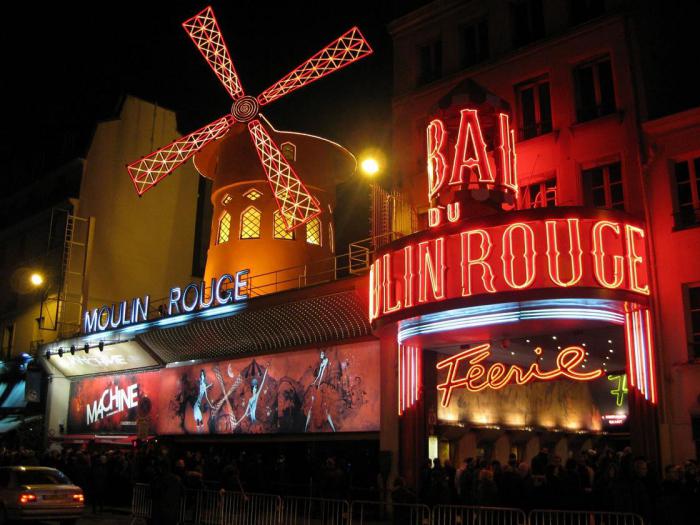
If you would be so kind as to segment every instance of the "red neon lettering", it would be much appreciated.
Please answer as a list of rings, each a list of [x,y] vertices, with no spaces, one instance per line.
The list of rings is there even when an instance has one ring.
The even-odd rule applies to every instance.
[[[513,191],[517,195],[518,188],[516,167],[515,162],[515,146],[514,131],[510,130],[509,121],[509,115],[500,112],[499,117],[500,141],[499,148],[501,160],[501,177],[503,186]]]
[[[440,225],[442,221],[442,210],[438,207],[431,207],[428,211],[428,226],[431,228],[436,227]]]
[[[443,185],[446,177],[447,166],[443,151],[446,137],[446,133],[444,124],[440,119],[435,119],[429,123],[427,130],[427,164],[429,185],[428,198],[429,202],[437,194]]]
[[[522,289],[528,287],[534,282],[535,276],[535,259],[536,255],[534,237],[534,233],[531,227],[524,223],[513,223],[505,229],[503,236],[503,248],[501,257],[503,262],[503,278],[510,288]],[[516,282],[516,275],[514,262],[516,258],[513,247],[513,237],[516,230],[522,231],[522,245],[523,249],[522,256],[524,275],[524,280],[520,283]]]
[[[464,184],[464,170],[468,169],[471,173],[476,172],[477,176],[476,181],[480,183],[491,183],[495,182],[488,160],[486,146],[479,123],[477,110],[469,109],[464,109],[459,112],[461,116],[457,140],[455,146],[455,153],[449,185],[459,185]],[[472,182],[470,177],[468,182]]]
[[[461,211],[460,202],[454,202],[448,204],[446,209],[447,211],[447,218],[449,222],[453,223],[458,221],[461,217]]]
[[[381,260],[377,259],[370,267],[369,279],[370,283],[369,294],[369,314],[370,322],[379,317],[380,305],[379,303],[381,295]]]
[[[557,224],[561,222],[556,220],[546,221],[547,256],[549,276],[552,281],[559,286],[564,287],[569,287],[578,284],[582,277],[583,272],[582,261],[583,253],[581,246],[579,219],[567,219],[568,232],[569,238],[569,261],[567,265],[570,269],[571,277],[568,281],[563,281],[561,277],[560,253],[558,245],[557,232]]]
[[[616,236],[620,236],[620,224],[603,220],[595,223],[592,229],[592,234],[594,266],[594,274],[596,279],[602,286],[612,289],[619,288],[622,284],[624,277],[624,261],[622,255],[613,255],[614,276],[612,281],[607,280],[605,268],[605,255],[603,234],[607,229],[611,230]]]
[[[471,273],[473,267],[477,266],[481,267],[481,276],[483,285],[485,290],[495,294],[496,290],[493,284],[494,278],[494,274],[490,264],[485,261],[490,256],[492,248],[492,243],[489,235],[487,231],[480,229],[461,232],[461,244],[462,296],[469,296],[473,294]],[[480,237],[480,245],[478,257],[472,254],[472,237]]]
[[[639,285],[638,265],[643,262],[642,256],[638,255],[636,251],[635,241],[635,237],[644,239],[645,235],[644,231],[640,228],[630,225],[625,225],[626,234],[627,254],[628,269],[629,273],[630,289],[636,292],[648,295],[650,292],[648,284],[641,286]]]
[[[383,299],[383,314],[388,314],[398,310],[401,308],[401,299],[395,298],[394,304],[391,304],[393,293],[393,286],[391,256],[390,252],[383,255],[383,290],[384,294]]]
[[[576,370],[584,361],[586,357],[584,348],[576,346],[570,346],[559,352],[556,361],[556,367],[549,371],[542,371],[537,361],[530,365],[527,371],[516,365],[511,365],[509,369],[502,363],[495,363],[487,367],[480,363],[491,355],[491,344],[485,343],[466,350],[437,363],[436,369],[448,368],[445,381],[436,387],[443,392],[441,403],[443,407],[447,407],[450,402],[453,389],[464,388],[471,392],[478,392],[487,388],[498,390],[504,387],[511,382],[522,385],[538,380],[543,381],[551,380],[563,377],[578,381],[587,381],[597,379],[603,375],[603,370],[599,369],[588,372],[581,372]],[[466,362],[468,367],[463,377],[457,378],[458,368],[462,362]],[[539,347],[536,351],[538,357],[542,351]]]
[[[428,301],[428,289],[430,289],[434,300],[441,300],[445,298],[445,277],[444,236],[433,240],[419,243],[419,303],[423,303]]]
[[[413,283],[414,279],[413,266],[413,245],[408,245],[404,247],[404,299],[403,303],[406,308],[414,306],[413,295]]]

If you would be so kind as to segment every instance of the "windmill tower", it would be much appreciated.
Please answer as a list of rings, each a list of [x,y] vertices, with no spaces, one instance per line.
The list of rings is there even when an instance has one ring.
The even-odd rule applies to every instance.
[[[319,137],[275,130],[260,112],[261,108],[285,95],[373,53],[358,28],[352,28],[255,97],[245,94],[210,6],[183,23],[184,28],[234,101],[230,113],[192,133],[130,164],[128,170],[138,194],[142,195],[192,156],[199,173],[213,181],[212,200],[214,210],[205,279],[249,267],[252,276],[284,268],[304,265],[330,257],[333,252],[332,212],[334,205],[335,174],[350,174],[354,168],[354,157],[342,147]],[[297,268],[286,275],[269,276],[270,286],[265,292],[281,289],[304,277]],[[307,269],[304,274],[318,273],[319,269]],[[304,182],[297,173],[304,174]]]

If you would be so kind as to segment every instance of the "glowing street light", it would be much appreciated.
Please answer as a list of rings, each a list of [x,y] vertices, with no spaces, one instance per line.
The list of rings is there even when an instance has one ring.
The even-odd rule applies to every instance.
[[[41,286],[44,282],[44,276],[41,274],[37,272],[33,272],[30,276],[30,281],[32,285],[36,287]]]
[[[379,163],[373,158],[365,158],[361,163],[361,169],[363,173],[369,176],[375,176],[379,171]]]

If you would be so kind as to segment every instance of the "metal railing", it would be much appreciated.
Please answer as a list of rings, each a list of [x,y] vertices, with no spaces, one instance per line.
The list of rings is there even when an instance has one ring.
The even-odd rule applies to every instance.
[[[350,525],[350,506],[348,501],[344,500],[307,497],[283,496],[282,501],[281,523],[284,525],[309,525],[313,524],[326,525]]]
[[[177,524],[184,525],[430,525],[644,525],[643,517],[633,513],[583,510],[577,511],[568,510],[536,509],[527,514],[522,510],[514,508],[438,505],[430,509],[427,505],[416,503],[395,503],[384,501],[352,501],[322,498],[207,490],[185,490],[177,512]],[[133,490],[131,523],[148,523],[154,516],[151,486],[137,483]]]
[[[598,511],[588,511],[584,510],[580,511],[537,509],[531,511],[528,516],[528,525],[645,525],[642,517],[633,513]]]
[[[353,501],[351,504],[351,517],[350,521],[352,525],[430,525],[431,521],[431,514],[430,509],[427,505],[414,503],[397,503],[377,501]]]
[[[513,508],[485,507],[450,505],[439,505],[432,508],[431,525],[525,525],[528,523],[528,518],[522,510]]]

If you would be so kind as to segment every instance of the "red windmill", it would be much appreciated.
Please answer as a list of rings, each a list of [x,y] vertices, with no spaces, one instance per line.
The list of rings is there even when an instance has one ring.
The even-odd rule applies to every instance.
[[[306,223],[322,212],[317,200],[311,195],[260,121],[260,108],[283,96],[371,54],[372,50],[358,28],[354,27],[297,67],[256,97],[246,95],[242,87],[211,7],[207,8],[183,23],[184,28],[234,101],[230,113],[152,153],[130,164],[127,169],[140,196],[208,144],[224,136],[235,122],[247,123],[249,132],[287,230],[292,230]]]

